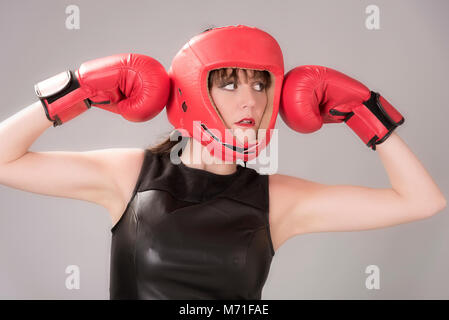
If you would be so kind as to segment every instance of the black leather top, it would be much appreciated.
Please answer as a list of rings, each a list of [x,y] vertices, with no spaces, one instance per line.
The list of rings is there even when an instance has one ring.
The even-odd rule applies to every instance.
[[[260,175],[256,170],[238,165],[235,173],[228,175],[221,175],[198,169],[185,166],[182,162],[178,165],[172,164],[168,154],[158,155],[146,150],[143,164],[132,197],[119,221],[112,229],[110,284],[110,299],[261,299],[261,292],[267,278],[274,253],[268,221],[269,196],[268,189],[268,175]]]

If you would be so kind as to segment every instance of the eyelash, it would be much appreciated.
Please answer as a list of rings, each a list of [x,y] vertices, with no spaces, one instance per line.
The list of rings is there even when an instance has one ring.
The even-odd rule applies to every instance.
[[[265,88],[265,84],[261,82],[256,83],[259,84],[261,87],[261,89],[257,91],[262,92]],[[231,84],[236,85],[235,82],[230,82],[228,83],[223,85],[222,88],[224,88]],[[224,89],[227,90],[229,89]]]

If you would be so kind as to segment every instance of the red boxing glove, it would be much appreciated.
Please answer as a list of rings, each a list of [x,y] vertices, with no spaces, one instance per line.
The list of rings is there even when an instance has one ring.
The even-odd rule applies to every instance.
[[[70,120],[94,106],[119,114],[129,121],[141,122],[146,121],[156,116],[165,106],[168,99],[170,82],[167,72],[161,64],[153,58],[139,54],[127,53],[129,54],[119,54],[89,61],[81,65],[79,69],[74,72],[70,71],[63,72],[35,85],[35,91],[42,103],[48,119],[53,122],[54,127]]]
[[[367,146],[376,151],[376,145],[385,141],[397,126],[401,125],[404,121],[403,117],[390,103],[377,93],[370,90],[361,83],[333,69],[321,66],[308,65],[298,67],[288,72],[284,79],[280,108],[280,115],[287,125],[294,130],[303,133],[311,133],[321,128],[324,123],[339,123],[344,121],[359,137]]]

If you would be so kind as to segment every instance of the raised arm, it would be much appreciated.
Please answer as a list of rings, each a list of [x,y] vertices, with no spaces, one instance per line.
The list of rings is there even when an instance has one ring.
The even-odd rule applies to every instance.
[[[34,152],[29,150],[34,141],[49,127],[62,125],[94,106],[116,113],[131,121],[147,121],[159,113],[167,103],[169,88],[168,76],[162,65],[153,58],[137,54],[120,54],[85,62],[78,70],[63,72],[36,85],[35,90],[40,100],[0,123],[0,184],[25,191],[47,195],[84,200],[102,205],[112,211],[123,203],[125,195],[119,186],[120,174],[126,166],[134,166],[142,159],[143,149],[108,149],[80,152],[61,151],[45,152]]]
[[[427,171],[421,163],[397,134],[393,133],[388,140],[377,146],[377,150],[388,175],[392,188],[373,188],[361,186],[343,185],[326,185],[299,178],[282,175],[276,175],[270,176],[270,184],[274,186],[273,197],[282,196],[282,202],[286,209],[284,214],[286,239],[302,233],[356,231],[375,229],[401,224],[427,218],[441,211],[446,205],[446,199]],[[274,199],[274,203],[281,201]]]
[[[0,184],[17,189],[39,194],[83,200],[98,204],[110,210],[119,204],[120,196],[117,182],[112,173],[120,166],[127,154],[123,148],[120,152],[106,149],[82,152],[59,151],[45,152],[35,152],[28,150],[36,139],[47,129],[53,125],[47,118],[40,101],[38,101],[0,123]]]
[[[392,188],[374,188],[346,185],[326,185],[298,178],[281,175],[273,175],[270,179],[270,186],[274,187],[272,191],[273,203],[283,194],[282,206],[284,230],[290,236],[300,233],[365,230],[390,226],[426,218],[442,210],[446,205],[446,199],[424,167],[398,135],[393,132],[397,126],[404,122],[402,115],[378,93],[371,91],[359,82],[332,69],[319,66],[303,66],[292,70],[286,77],[287,81],[284,85],[283,116],[289,126],[297,131],[305,133],[320,129],[323,123],[332,123],[345,122],[361,139],[369,147],[378,153],[390,180]]]

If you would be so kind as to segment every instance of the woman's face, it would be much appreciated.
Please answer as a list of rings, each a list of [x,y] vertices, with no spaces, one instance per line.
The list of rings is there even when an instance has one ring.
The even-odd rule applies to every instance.
[[[238,81],[236,82],[231,78],[223,80],[213,84],[210,90],[211,97],[223,119],[227,128],[231,129],[233,134],[242,142],[248,141],[249,142],[256,140],[257,136],[257,131],[260,125],[268,100],[264,82],[262,78],[254,78],[254,71],[247,68],[247,78],[244,71],[239,69],[238,72]],[[238,123],[243,119],[251,119],[251,123]],[[231,74],[232,68],[227,69],[227,75]]]

